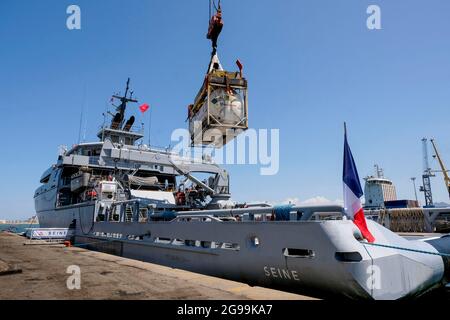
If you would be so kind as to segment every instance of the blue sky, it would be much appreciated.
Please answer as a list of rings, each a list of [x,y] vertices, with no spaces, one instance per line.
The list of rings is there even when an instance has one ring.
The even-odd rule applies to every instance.
[[[373,172],[373,164],[378,163],[395,183],[400,198],[414,198],[410,176],[420,177],[422,169],[421,137],[435,137],[443,157],[450,165],[450,146],[448,129],[450,97],[450,2],[434,0],[365,1],[361,0],[332,1],[318,0],[251,1],[223,0],[225,26],[219,42],[219,55],[225,67],[234,68],[236,57],[242,61],[249,84],[251,128],[280,128],[280,172],[274,176],[260,176],[258,166],[229,166],[232,192],[236,200],[282,201],[288,198],[309,199],[319,196],[333,200],[342,198],[342,173],[343,121],[347,121],[350,142],[361,177]],[[86,140],[96,140],[95,133],[102,121],[101,114],[112,93],[122,90],[127,77],[131,77],[135,95],[152,106],[152,145],[167,146],[173,129],[186,126],[186,106],[191,103],[201,84],[210,54],[210,43],[205,38],[208,20],[208,1],[118,0],[42,0],[1,0],[0,5],[0,109],[3,121],[0,131],[3,141],[0,160],[3,181],[0,185],[0,218],[26,218],[34,213],[33,194],[42,171],[56,161],[58,145],[72,145],[78,141],[81,108],[85,104],[87,119]],[[69,31],[66,27],[66,7],[71,4],[80,5],[82,12],[82,31]],[[382,30],[368,30],[366,9],[372,3],[381,7]],[[432,180],[435,201],[448,201],[442,177],[438,176]]]

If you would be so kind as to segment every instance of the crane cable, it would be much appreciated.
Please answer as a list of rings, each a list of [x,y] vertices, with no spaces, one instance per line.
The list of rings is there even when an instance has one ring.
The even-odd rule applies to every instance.
[[[216,12],[217,14],[217,12],[221,7],[221,0],[218,0],[218,2],[217,7],[215,1],[216,0],[209,0],[209,17],[208,24],[212,17],[212,10],[213,6]]]

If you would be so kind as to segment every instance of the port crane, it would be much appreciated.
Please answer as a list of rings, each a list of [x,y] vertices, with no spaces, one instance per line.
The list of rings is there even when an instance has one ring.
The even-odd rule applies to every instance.
[[[420,187],[420,192],[424,192],[425,202],[425,207],[432,207],[434,206],[431,188],[431,180],[430,178],[435,176],[435,175],[431,169],[429,164],[428,155],[428,146],[427,141],[428,141],[427,137],[422,139],[423,155],[423,159],[424,171],[422,176],[423,186]]]
[[[441,168],[442,174],[443,172],[444,182],[450,197],[450,178],[448,172],[442,159],[439,153],[435,142],[434,139],[430,139],[432,145],[435,153],[434,157],[437,158],[438,161]]]

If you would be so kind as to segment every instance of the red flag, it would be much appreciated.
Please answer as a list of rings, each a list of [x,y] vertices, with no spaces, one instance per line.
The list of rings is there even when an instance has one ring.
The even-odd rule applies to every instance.
[[[146,104],[141,105],[139,108],[142,113],[145,113],[150,107],[149,105],[145,103]]]

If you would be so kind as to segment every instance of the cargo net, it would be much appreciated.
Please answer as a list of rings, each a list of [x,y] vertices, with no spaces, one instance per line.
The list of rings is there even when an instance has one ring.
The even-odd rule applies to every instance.
[[[424,213],[422,209],[416,209],[388,209],[374,210],[374,213],[378,213],[378,223],[395,232],[426,232],[426,226]]]

